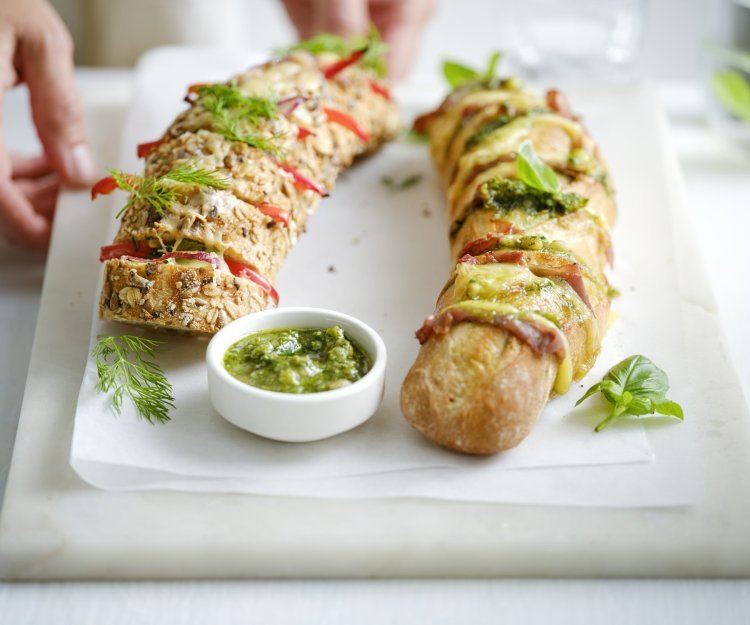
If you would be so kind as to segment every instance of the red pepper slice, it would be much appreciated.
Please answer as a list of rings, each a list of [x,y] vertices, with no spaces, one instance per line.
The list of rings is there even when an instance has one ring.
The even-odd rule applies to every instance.
[[[135,245],[131,241],[127,241],[104,246],[100,248],[99,262],[103,262],[110,259],[118,258],[122,256],[132,256],[142,258],[147,258],[153,250],[145,241],[137,241]]]
[[[191,103],[197,99],[200,88],[207,86],[212,83],[195,83],[188,86],[187,93],[185,97],[185,101]]]
[[[271,297],[274,304],[277,305],[279,300],[279,295],[272,285],[262,276],[247,266],[241,263],[227,258],[223,258],[231,273],[237,277],[250,280],[256,284]]]
[[[107,195],[113,192],[118,186],[113,176],[110,175],[101,179],[94,184],[91,189],[91,199],[93,200],[100,195]]]
[[[273,205],[262,203],[260,204],[255,204],[255,207],[265,215],[269,217],[273,220],[282,224],[283,226],[288,227],[289,223],[290,215],[289,211]]]
[[[370,81],[370,87],[373,92],[383,97],[387,100],[392,100],[392,96],[390,91],[387,86],[374,81]]]
[[[348,56],[325,69],[323,73],[325,78],[329,80],[333,78],[342,71],[360,60],[367,51],[367,47],[355,51]]]
[[[354,118],[349,115],[338,110],[324,107],[323,110],[327,118],[330,122],[339,124],[356,134],[362,141],[367,142],[369,141],[369,136],[367,133]]]
[[[208,86],[210,83],[202,82],[204,83],[194,83],[188,86],[188,92],[191,93],[196,93],[198,92],[200,88]]]
[[[283,170],[292,175],[296,187],[301,190],[311,190],[317,193],[323,197],[327,197],[329,194],[323,187],[303,175],[293,167],[286,163],[278,163],[279,167]]]
[[[308,136],[314,134],[312,131],[304,127],[300,126],[299,125],[297,136],[298,140],[303,140]]]
[[[100,263],[113,258],[129,257],[147,259],[154,250],[144,241],[139,241],[134,245],[132,241],[123,242],[101,247],[100,252]],[[246,265],[228,258],[223,259],[232,274],[238,277],[252,281],[271,297],[274,304],[278,304],[279,295],[272,285],[261,275]],[[200,253],[182,252],[173,252],[164,254],[157,258],[151,259],[155,262],[173,257],[187,257],[196,256]]]
[[[154,141],[142,143],[137,145],[137,154],[138,158],[146,158],[164,142],[164,138]]]

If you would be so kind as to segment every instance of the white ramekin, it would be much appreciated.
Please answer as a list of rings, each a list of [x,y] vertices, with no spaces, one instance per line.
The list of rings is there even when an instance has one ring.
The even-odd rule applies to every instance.
[[[212,403],[220,415],[235,425],[262,437],[286,442],[304,442],[327,438],[358,426],[374,414],[381,402],[384,390],[386,359],[385,345],[379,335],[370,327],[356,318],[332,310],[298,307],[272,309],[239,318],[220,330],[209,343],[206,354],[209,394]],[[236,379],[228,373],[223,364],[224,355],[232,344],[254,331],[289,327],[316,328],[329,327],[336,324],[368,353],[373,366],[360,380],[339,389],[315,393],[295,394],[270,391],[251,386]]]

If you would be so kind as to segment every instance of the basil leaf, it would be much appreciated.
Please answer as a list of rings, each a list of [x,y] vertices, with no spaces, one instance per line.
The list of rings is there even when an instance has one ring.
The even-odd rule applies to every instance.
[[[621,396],[625,392],[631,392],[634,397],[644,401],[649,400],[658,401],[664,397],[669,387],[666,373],[647,358],[641,355],[636,355],[628,358],[619,363],[609,370],[605,378],[613,381]]]
[[[577,406],[600,390],[602,382],[598,382],[589,388],[582,397],[579,398],[574,406]]]
[[[535,154],[530,140],[526,140],[521,145],[518,150],[516,159],[518,179],[528,186],[538,190],[553,193],[558,193],[560,186],[559,181],[555,172]]]
[[[610,415],[598,424],[594,430],[599,431],[621,415],[638,416],[657,413],[684,419],[682,407],[677,403],[666,398],[666,394],[669,389],[668,377],[665,372],[643,355],[635,355],[627,358],[614,366],[606,373],[601,382],[593,386],[577,401],[576,406],[599,390],[613,407]]]
[[[732,70],[716,71],[712,77],[712,84],[714,92],[717,98],[728,112],[745,121],[750,123],[750,84],[744,76],[739,72]]]
[[[682,408],[679,404],[675,402],[670,400],[666,400],[666,401],[659,403],[654,406],[656,412],[664,415],[671,416],[684,420],[684,416]]]
[[[481,81],[488,82],[492,81],[495,77],[495,72],[498,65],[502,58],[502,54],[498,51],[494,51],[489,57],[486,70],[482,73],[475,69],[456,61],[447,60],[443,62],[442,69],[443,75],[452,89],[456,89],[468,83]]]
[[[494,51],[491,55],[488,62],[488,66],[484,76],[485,80],[490,81],[495,77],[495,72],[496,68],[502,57],[502,54],[498,51]]]
[[[453,90],[467,83],[478,79],[479,75],[477,71],[467,66],[457,62],[448,60],[443,62],[442,71],[446,80]]]

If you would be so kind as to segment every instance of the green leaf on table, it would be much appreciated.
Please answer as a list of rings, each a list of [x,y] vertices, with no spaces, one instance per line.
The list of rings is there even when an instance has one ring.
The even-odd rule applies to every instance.
[[[728,112],[745,121],[750,123],[750,84],[746,78],[739,72],[734,70],[722,70],[714,73],[712,77],[712,84],[714,92],[717,98]]]
[[[516,162],[518,179],[528,186],[541,191],[552,193],[558,193],[560,186],[559,181],[556,174],[552,168],[542,161],[534,151],[530,140],[525,140],[518,149]]]
[[[601,381],[594,385],[576,402],[576,407],[599,390],[613,407],[609,415],[595,427],[595,431],[600,431],[620,416],[627,415],[638,416],[657,413],[684,419],[682,407],[677,403],[666,398],[669,387],[667,374],[642,354],[629,357],[612,367],[605,375]]]
[[[381,178],[381,183],[388,189],[393,192],[403,191],[419,184],[422,178],[421,174],[416,173],[407,176],[400,180],[398,180],[391,176],[386,175]]]

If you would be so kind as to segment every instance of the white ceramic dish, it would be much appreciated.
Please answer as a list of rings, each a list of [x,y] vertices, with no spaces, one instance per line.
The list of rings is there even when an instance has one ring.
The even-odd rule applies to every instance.
[[[373,415],[381,403],[384,391],[386,356],[386,348],[380,336],[370,327],[352,316],[325,309],[299,307],[268,310],[240,318],[219,331],[210,342],[206,354],[209,394],[212,404],[221,415],[236,426],[266,438],[289,442],[303,442],[324,439],[349,430],[363,423]],[[224,355],[230,346],[245,336],[255,331],[289,327],[323,328],[337,325],[367,352],[372,362],[372,368],[361,379],[345,387],[318,393],[293,394],[260,389],[241,382],[229,374],[223,364]]]

